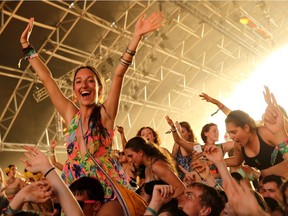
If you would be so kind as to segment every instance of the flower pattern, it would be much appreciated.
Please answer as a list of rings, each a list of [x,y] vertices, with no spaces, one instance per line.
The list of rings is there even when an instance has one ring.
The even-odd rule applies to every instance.
[[[70,185],[74,181],[79,178],[83,176],[89,176],[97,178],[101,183],[104,189],[105,195],[105,201],[116,199],[116,195],[113,191],[110,182],[106,179],[105,175],[101,172],[90,158],[87,153],[84,158],[82,158],[79,149],[79,144],[76,137],[76,130],[78,127],[80,116],[80,110],[75,116],[72,121],[69,127],[66,144],[68,158],[64,165],[62,173],[62,177],[66,184]],[[107,172],[110,177],[126,187],[130,187],[129,183],[130,179],[128,175],[126,174],[118,161],[110,156],[114,133],[113,129],[108,131],[106,127],[101,131],[97,128],[91,128],[93,123],[90,123],[89,128],[87,132],[84,136],[86,143],[87,150],[91,153],[98,162],[103,169]]]

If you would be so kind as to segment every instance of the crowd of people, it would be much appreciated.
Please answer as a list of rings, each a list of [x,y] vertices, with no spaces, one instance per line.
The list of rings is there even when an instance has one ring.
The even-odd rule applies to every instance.
[[[112,79],[112,83],[105,100],[102,99],[104,84],[98,71],[90,66],[81,66],[74,71],[73,91],[77,101],[77,105],[63,95],[48,68],[39,58],[29,39],[33,26],[33,17],[19,38],[24,54],[46,89],[54,106],[68,125],[68,130],[66,143],[67,153],[67,160],[62,164],[57,161],[55,149],[57,142],[51,141],[50,158],[35,147],[25,146],[25,158],[21,160],[25,167],[25,175],[17,176],[17,167],[11,164],[0,170],[1,190],[0,208],[4,215],[57,215],[80,216],[129,215],[129,206],[133,204],[127,202],[116,188],[120,186],[130,191],[145,205],[145,210],[138,211],[136,215],[161,215],[216,216],[220,215],[239,216],[247,216],[288,215],[288,152],[287,117],[284,110],[278,104],[273,94],[265,86],[264,99],[267,104],[261,125],[256,125],[255,121],[246,113],[240,110],[232,111],[216,99],[204,93],[200,95],[202,99],[217,106],[227,116],[225,122],[230,141],[218,144],[219,132],[216,124],[207,122],[203,127],[201,133],[202,143],[197,140],[190,124],[185,121],[178,122],[166,115],[167,124],[171,127],[170,132],[174,140],[172,152],[161,146],[160,135],[152,127],[144,126],[132,137],[127,139],[122,126],[115,127],[115,123],[123,79],[126,71],[131,64],[142,36],[161,27],[164,19],[162,13],[156,12],[148,17],[142,15],[136,23],[134,33],[126,50],[120,58]],[[122,150],[112,150],[112,144],[114,135],[121,137]],[[61,176],[56,172],[55,167],[61,171]],[[230,156],[224,159],[226,152]]]

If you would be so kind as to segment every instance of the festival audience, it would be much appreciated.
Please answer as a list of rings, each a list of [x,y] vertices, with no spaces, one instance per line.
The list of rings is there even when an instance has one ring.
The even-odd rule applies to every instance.
[[[128,67],[132,64],[132,60],[142,36],[161,27],[163,19],[162,14],[156,12],[146,19],[144,15],[137,21],[132,38],[115,71],[111,88],[105,101],[101,97],[104,88],[101,76],[92,66],[82,66],[75,71],[73,83],[73,91],[78,101],[79,109],[74,103],[64,96],[58,87],[49,70],[39,58],[29,41],[34,19],[32,18],[21,36],[20,41],[27,58],[44,85],[55,107],[69,125],[69,132],[66,145],[68,158],[64,165],[56,161],[55,153],[56,143],[53,139],[50,143],[50,161],[38,148],[25,146],[27,159],[21,159],[27,170],[26,175],[28,184],[16,176],[17,167],[13,164],[4,169],[8,178],[3,186],[4,177],[0,168],[0,189],[5,192],[5,196],[1,196],[1,207],[7,215],[24,215],[28,212],[23,211],[25,203],[44,204],[55,196],[59,203],[58,216],[61,209],[65,215],[74,216],[123,215],[123,210],[110,183],[93,161],[95,159],[110,177],[118,183],[130,189],[136,187],[137,169],[142,168],[142,175],[143,183],[137,191],[149,204],[144,215],[185,215],[194,216],[205,215],[216,216],[221,215],[250,216],[284,215],[288,208],[287,182],[288,172],[286,160],[288,159],[287,120],[273,95],[266,86],[264,96],[267,106],[263,119],[264,125],[256,125],[255,121],[246,113],[240,110],[232,111],[217,100],[204,93],[200,95],[202,99],[214,104],[228,116],[225,121],[227,131],[233,141],[215,145],[219,137],[219,132],[216,124],[212,123],[206,125],[202,128],[201,137],[204,143],[203,152],[196,154],[193,148],[198,145],[194,134],[188,122],[174,123],[170,117],[166,116],[167,122],[171,127],[174,143],[172,154],[179,166],[176,167],[173,159],[167,149],[160,147],[160,141],[158,133],[151,127],[143,127],[137,132],[137,136],[127,141],[125,136],[123,127],[117,126],[124,150],[118,153],[118,158],[111,157],[112,142],[114,134],[114,123],[117,113],[123,78]],[[252,180],[253,171],[248,172],[243,164],[244,160],[250,166],[259,169],[263,177],[259,186],[260,195],[249,187],[243,180]],[[35,214],[56,215],[58,211],[39,208]],[[223,154],[234,149],[234,154],[231,158],[224,159]],[[226,166],[239,167],[237,171],[230,174]],[[214,164],[217,175],[212,175],[210,163]],[[55,167],[62,171],[63,181],[55,171]],[[34,174],[40,172],[45,177],[34,179]],[[223,187],[218,183],[217,178],[223,179]],[[93,160],[88,157],[91,153]],[[284,178],[286,182],[282,184]]]

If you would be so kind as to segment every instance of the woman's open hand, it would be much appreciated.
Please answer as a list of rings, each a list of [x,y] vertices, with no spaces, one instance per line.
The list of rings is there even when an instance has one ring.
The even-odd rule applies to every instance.
[[[22,33],[21,35],[20,42],[22,45],[24,49],[25,46],[26,48],[29,43],[29,38],[32,32],[33,27],[34,23],[34,19],[35,18],[31,17],[29,23],[25,29]]]

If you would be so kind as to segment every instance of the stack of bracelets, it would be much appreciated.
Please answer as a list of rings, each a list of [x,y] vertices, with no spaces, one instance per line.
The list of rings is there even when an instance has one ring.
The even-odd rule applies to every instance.
[[[128,67],[132,65],[132,61],[125,60],[123,57],[123,55],[122,55],[119,60],[120,60],[120,64],[121,64],[126,67]],[[134,57],[136,53],[136,51],[132,51],[127,48],[126,50],[126,54],[127,52],[130,56]]]
[[[28,46],[28,47],[22,49],[24,55],[25,56],[21,58],[18,63],[18,68],[20,68],[21,64],[21,62],[23,59],[28,60],[28,59],[32,59],[38,56],[38,55],[35,50],[33,46],[30,43]],[[28,45],[28,42],[26,42],[27,43]]]

